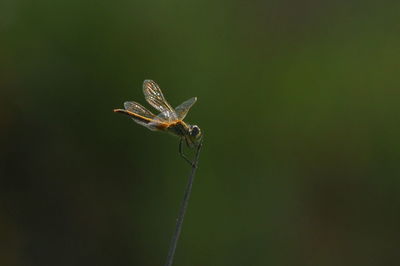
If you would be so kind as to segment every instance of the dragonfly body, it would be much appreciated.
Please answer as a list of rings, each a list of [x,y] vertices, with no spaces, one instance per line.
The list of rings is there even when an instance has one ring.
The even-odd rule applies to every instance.
[[[125,109],[115,109],[114,112],[122,113],[129,116],[137,123],[144,126],[153,131],[165,131],[181,138],[181,140],[185,140],[186,144],[190,147],[194,146],[201,140],[202,136],[199,126],[186,124],[183,120],[191,107],[197,100],[196,96],[186,101],[174,109],[165,99],[158,85],[153,80],[145,80],[143,84],[143,90],[146,100],[156,109],[161,112],[159,113],[161,114],[155,115],[137,102],[125,102],[124,105]]]
[[[177,121],[176,123],[169,125],[166,129],[168,132],[172,134],[180,137],[184,139],[185,140],[187,145],[191,147],[195,144],[196,144],[196,130],[201,130],[196,126],[189,125],[182,121]]]

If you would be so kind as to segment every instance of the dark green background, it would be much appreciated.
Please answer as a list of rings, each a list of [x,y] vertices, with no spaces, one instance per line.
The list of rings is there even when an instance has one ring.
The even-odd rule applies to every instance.
[[[238,1],[93,1],[8,0],[0,2],[0,266],[101,265],[163,265],[190,167],[177,155],[178,138],[144,129],[126,117],[111,112],[128,99],[145,104],[141,88],[144,79],[153,79],[159,83],[169,101],[175,106],[194,95],[199,98],[186,120],[199,125],[205,133],[204,147],[176,258],[175,266],[312,265],[324,266],[361,265],[397,265],[399,260],[400,226],[400,128],[399,124],[400,104],[400,1]]]

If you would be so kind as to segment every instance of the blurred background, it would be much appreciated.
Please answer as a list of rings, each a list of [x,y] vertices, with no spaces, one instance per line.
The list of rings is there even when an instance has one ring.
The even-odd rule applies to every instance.
[[[164,265],[179,206],[190,168],[178,155],[178,139],[162,133],[152,132],[111,110],[123,107],[123,101],[134,100],[146,105],[142,92],[142,82],[146,79],[156,80],[173,107],[193,96],[199,97],[185,121],[200,125],[205,134],[204,146],[174,265],[204,266],[269,265],[397,265],[399,257],[400,223],[400,125],[399,121],[400,3],[396,1],[210,1],[93,1],[8,0],[0,2],[0,266],[87,265]]]

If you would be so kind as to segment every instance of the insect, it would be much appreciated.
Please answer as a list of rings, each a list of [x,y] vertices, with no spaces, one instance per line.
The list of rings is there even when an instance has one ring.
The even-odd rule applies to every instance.
[[[184,122],[183,120],[186,116],[189,110],[197,100],[197,97],[192,97],[178,106],[174,109],[166,100],[160,88],[157,83],[151,80],[145,80],[143,84],[143,92],[147,102],[160,112],[157,116],[138,103],[131,101],[124,102],[124,109],[114,109],[114,112],[121,113],[129,116],[137,123],[153,131],[165,131],[180,138],[179,148],[179,152],[182,157],[191,164],[193,163],[183,154],[182,145],[183,141],[185,141],[187,146],[191,148],[199,144],[203,136],[200,128],[196,125],[191,125]]]

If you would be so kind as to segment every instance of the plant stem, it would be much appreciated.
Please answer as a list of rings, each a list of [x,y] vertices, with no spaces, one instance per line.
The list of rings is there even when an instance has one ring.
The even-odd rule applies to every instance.
[[[175,230],[174,234],[172,238],[165,266],[171,266],[173,262],[175,252],[177,244],[181,231],[184,218],[192,188],[193,183],[199,159],[200,151],[202,147],[202,140],[197,147],[197,149],[194,162],[192,165],[191,172],[189,176],[188,182],[185,190],[183,199],[180,206],[179,215],[177,219]]]

